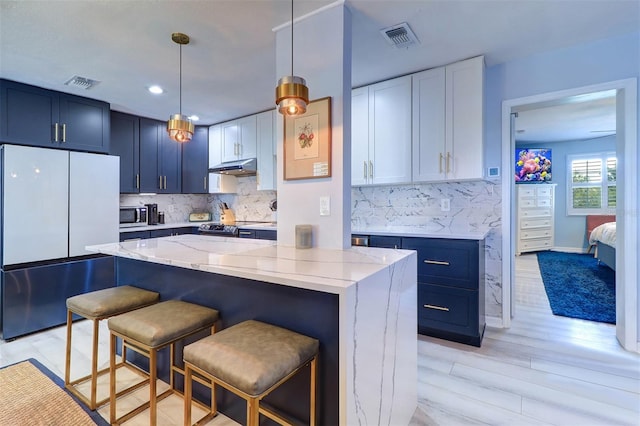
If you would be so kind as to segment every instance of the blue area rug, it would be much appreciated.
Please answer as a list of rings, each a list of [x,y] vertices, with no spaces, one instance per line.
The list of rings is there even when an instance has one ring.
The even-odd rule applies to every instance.
[[[554,314],[568,317],[615,324],[615,272],[604,264],[599,265],[596,259],[590,254],[582,254],[546,251],[537,253],[538,262],[547,295]]]

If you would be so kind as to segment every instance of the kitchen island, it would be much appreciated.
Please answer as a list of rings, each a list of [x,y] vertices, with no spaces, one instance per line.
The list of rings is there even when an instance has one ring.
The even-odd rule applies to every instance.
[[[176,236],[93,246],[87,249],[117,257],[117,285],[132,285],[160,292],[162,300],[179,299],[219,309],[223,328],[248,319],[258,319],[320,339],[319,384],[319,424],[337,425],[408,424],[417,406],[417,314],[416,253],[411,251],[357,247],[344,250],[313,249],[303,250],[278,245],[270,241],[191,235]],[[308,376],[301,373],[266,401],[284,409],[302,420],[308,414]],[[239,422],[244,422],[244,404],[221,391],[218,400],[220,411]],[[158,365],[168,365],[161,358]],[[166,370],[160,377],[168,378]]]

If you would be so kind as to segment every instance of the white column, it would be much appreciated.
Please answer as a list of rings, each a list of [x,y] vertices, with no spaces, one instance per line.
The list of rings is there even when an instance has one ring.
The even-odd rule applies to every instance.
[[[340,249],[350,247],[351,189],[350,185],[351,127],[351,15],[342,0],[312,13],[294,19],[294,74],[307,80],[310,100],[331,97],[331,177],[315,179],[295,180],[283,180],[283,144],[284,132],[282,115],[277,118],[278,218],[278,245],[295,246],[295,225],[302,224],[313,225],[313,247]],[[276,29],[276,72],[277,78],[291,74],[291,29],[289,24]],[[330,215],[320,216],[320,197],[330,198]]]

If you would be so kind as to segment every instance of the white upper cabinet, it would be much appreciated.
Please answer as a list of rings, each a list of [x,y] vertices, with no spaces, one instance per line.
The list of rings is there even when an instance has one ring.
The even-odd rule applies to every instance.
[[[222,161],[222,135],[223,125],[215,125],[209,127],[209,168],[219,165]],[[209,193],[235,193],[237,190],[237,178],[234,176],[225,175],[213,173],[209,173]]]
[[[221,124],[222,132],[222,162],[225,162],[256,157],[256,140],[257,135],[256,122],[256,115],[252,115],[247,117],[242,118]]]
[[[352,95],[352,186],[411,182],[411,76],[405,76],[353,90]]]
[[[257,114],[257,190],[276,190],[277,186],[276,159],[276,148],[275,139],[276,122],[275,124],[276,115],[274,110],[270,110],[262,113]]]
[[[443,67],[414,74],[413,79],[413,182],[460,180],[482,179],[484,163],[483,158],[483,106],[484,58],[480,56]]]

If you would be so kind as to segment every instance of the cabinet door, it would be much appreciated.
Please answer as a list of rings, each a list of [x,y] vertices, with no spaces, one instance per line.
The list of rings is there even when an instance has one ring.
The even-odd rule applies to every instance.
[[[140,192],[158,193],[161,189],[160,184],[160,175],[158,165],[159,126],[157,121],[144,118],[140,118]]]
[[[275,113],[273,110],[261,113],[257,115],[257,186],[257,190],[276,190],[277,185],[276,181],[277,175],[276,168],[277,163],[276,158],[275,135]]]
[[[162,188],[160,192],[165,193],[179,194],[182,190],[182,143],[177,142],[169,138],[165,122],[159,122],[159,169],[162,180]]]
[[[255,238],[258,239],[270,240],[274,241],[277,240],[277,231],[273,230],[256,230],[255,233]]]
[[[369,86],[369,139],[370,183],[381,184],[411,182],[411,76],[405,76]]]
[[[222,157],[223,141],[222,139],[223,125],[215,125],[210,127],[209,128],[209,167],[213,167],[216,166],[222,162]],[[225,175],[214,173],[209,173],[209,186],[208,193],[235,193],[237,186],[237,178],[234,176]]]
[[[61,94],[59,96],[60,103],[59,105],[60,111],[59,122],[62,129],[61,146],[66,148],[105,153],[109,152],[109,126],[110,120],[109,105],[103,102],[76,96]]]
[[[65,151],[22,146],[4,145],[2,176],[3,181],[2,204],[3,233],[2,237],[3,251],[3,265],[7,265],[68,257],[69,169],[69,153]]]
[[[221,156],[221,162],[235,161],[237,158],[239,139],[240,136],[237,121],[230,122],[224,123],[221,126]]]
[[[447,142],[448,167],[447,178],[456,180],[465,179],[481,179],[483,175],[483,94],[484,72],[484,60],[482,56],[453,64],[446,67],[446,86],[447,108],[446,118],[447,134],[446,138]]]
[[[369,164],[369,87],[362,87],[357,89],[352,90],[351,121],[351,186],[357,186],[368,184]]]
[[[237,120],[239,135],[239,144],[237,154],[237,158],[240,159],[255,158],[257,154],[257,119],[256,115],[252,115]]]
[[[195,128],[195,132],[191,141],[186,143],[182,144],[182,193],[188,194],[189,193],[208,193],[208,151],[209,139],[208,137],[209,131],[207,127],[200,126]]]
[[[435,181],[445,180],[446,155],[445,148],[445,68],[437,68],[412,75],[412,84],[413,119],[412,128],[412,178],[414,182]]]
[[[54,139],[54,125],[57,121],[59,114],[59,105],[57,93],[49,90],[5,80],[0,80],[0,138],[2,142],[17,144],[32,145],[47,147],[53,147],[57,145]]]
[[[113,111],[111,114],[111,138],[109,147],[111,155],[119,156],[120,160],[120,193],[139,193],[140,185],[139,163],[140,159],[140,130],[139,126],[140,120],[138,117],[131,115]]]

